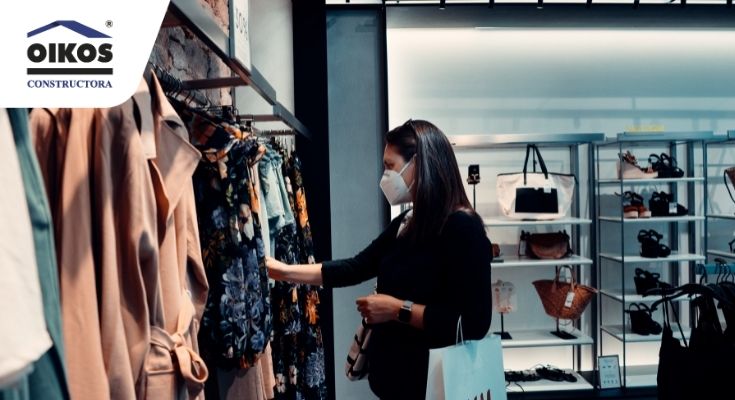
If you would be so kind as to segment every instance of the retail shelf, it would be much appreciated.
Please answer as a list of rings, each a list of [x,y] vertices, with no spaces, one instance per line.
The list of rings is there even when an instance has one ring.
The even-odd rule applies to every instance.
[[[560,259],[535,259],[526,257],[510,256],[501,256],[504,261],[502,262],[493,262],[491,267],[496,268],[532,266],[548,266],[571,265],[589,265],[594,264],[592,260],[588,258],[575,255],[574,255]]]
[[[640,218],[624,218],[617,216],[603,216],[599,217],[599,220],[619,223],[622,222],[628,224],[647,224],[661,222],[679,222],[702,221],[706,218],[702,216],[694,216],[686,215],[688,216],[683,216]]]
[[[634,292],[626,292],[624,295],[623,292],[619,290],[609,289],[600,290],[600,293],[605,296],[616,300],[622,302],[626,303],[641,302],[653,302],[661,299],[663,297],[659,295],[655,295],[643,296],[638,294]],[[691,299],[687,296],[683,296],[675,299],[674,301],[688,301]]]
[[[657,386],[658,365],[634,365],[625,367],[626,377],[625,381],[626,387],[638,387]]]
[[[706,252],[710,255],[731,259],[735,259],[735,253],[731,253],[726,251],[716,250],[711,249]]]
[[[525,146],[531,143],[539,145],[573,145],[603,141],[605,137],[605,133],[565,133],[553,134],[537,133],[505,134],[500,133],[496,134],[484,134],[454,135],[449,137],[451,142],[457,149],[473,149],[494,148],[506,146]]]
[[[582,225],[591,224],[592,220],[588,219],[576,218],[571,217],[567,218],[552,220],[515,220],[504,218],[488,218],[483,220],[486,227],[502,227],[525,226],[544,226],[567,225]]]
[[[635,255],[625,255],[625,263],[665,263],[674,262],[697,261],[704,261],[705,257],[697,254],[679,253],[672,253],[669,257],[661,258],[647,258]],[[600,253],[600,257],[606,259],[618,262],[623,262],[623,256],[607,253]]]
[[[707,216],[707,218],[714,219],[720,219],[735,220],[735,214],[711,214]]]
[[[628,330],[624,333],[622,325],[603,325],[601,329],[617,339],[621,341],[629,343],[636,342],[657,342],[661,340],[663,334],[653,335],[642,335],[631,332],[629,324],[627,327]],[[674,327],[673,334],[674,338],[681,340],[681,334],[678,329],[679,328]],[[684,334],[687,339],[690,337],[690,329],[688,328],[683,330]]]
[[[609,143],[626,142],[675,142],[698,141],[705,141],[714,139],[716,137],[713,131],[691,131],[689,132],[623,132],[618,134],[616,139],[609,141]]]
[[[526,382],[512,383],[507,386],[507,393],[526,393],[537,392],[560,391],[585,390],[594,390],[593,386],[582,377],[578,372],[568,369],[564,371],[573,375],[578,380],[575,382],[561,382],[551,381],[543,379],[538,381]]]
[[[701,177],[683,177],[681,178],[663,178],[641,179],[626,179],[622,180],[623,185],[646,185],[658,183],[668,183],[691,182],[703,182],[705,178]],[[601,179],[597,183],[608,185],[612,184],[621,185],[621,180],[619,179]]]
[[[573,346],[571,345],[592,345],[594,342],[592,338],[575,329],[568,332],[577,337],[576,339],[564,340],[554,335],[550,332],[554,329],[550,327],[549,329],[533,330],[521,330],[508,332],[512,337],[512,339],[502,341],[503,348],[519,348],[542,347]]]

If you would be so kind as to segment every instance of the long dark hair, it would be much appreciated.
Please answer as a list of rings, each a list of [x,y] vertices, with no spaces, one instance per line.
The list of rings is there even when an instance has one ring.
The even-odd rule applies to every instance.
[[[412,187],[412,192],[414,199],[413,215],[403,234],[415,243],[439,235],[451,213],[463,209],[475,214],[464,188],[455,155],[450,142],[443,132],[430,122],[422,120],[410,120],[386,134],[386,143],[393,145],[407,163],[415,155],[415,181]]]

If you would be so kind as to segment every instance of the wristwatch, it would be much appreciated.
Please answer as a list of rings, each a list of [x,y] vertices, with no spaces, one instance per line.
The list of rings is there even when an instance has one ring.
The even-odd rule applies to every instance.
[[[398,321],[402,322],[403,323],[410,323],[411,319],[412,310],[413,302],[409,300],[405,300],[399,311],[398,316]]]

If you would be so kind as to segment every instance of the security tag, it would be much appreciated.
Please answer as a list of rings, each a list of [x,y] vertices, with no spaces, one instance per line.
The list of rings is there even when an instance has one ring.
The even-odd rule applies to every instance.
[[[573,291],[569,291],[566,297],[566,299],[564,305],[565,308],[571,308],[575,294]]]

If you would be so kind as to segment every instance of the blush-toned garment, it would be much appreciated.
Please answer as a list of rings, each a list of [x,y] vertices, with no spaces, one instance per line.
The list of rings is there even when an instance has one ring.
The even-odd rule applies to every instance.
[[[97,362],[98,352],[103,367],[69,364],[73,399],[185,399],[201,397],[208,370],[198,354],[196,336],[207,293],[207,284],[201,260],[191,177],[201,155],[189,142],[185,127],[166,99],[155,76],[143,80],[134,96],[119,106],[107,109],[47,111],[38,122],[46,136],[39,134],[36,146],[44,161],[51,202],[55,203],[62,233],[59,238],[64,312],[79,317],[80,323],[64,324],[65,336],[77,339],[67,343],[69,355]],[[75,158],[70,164],[71,136],[77,141]],[[63,144],[52,149],[41,141],[54,139]],[[83,255],[90,257],[76,264],[70,262]],[[78,311],[71,309],[75,303],[87,307]],[[70,206],[84,209],[77,212],[68,212]],[[74,237],[74,229],[81,230],[81,237]],[[102,378],[88,376],[102,372]],[[61,164],[61,172],[53,167]],[[75,221],[77,213],[84,217]],[[78,289],[70,293],[66,287]]]

